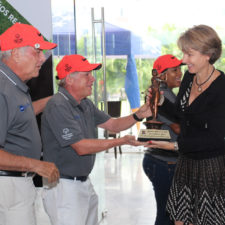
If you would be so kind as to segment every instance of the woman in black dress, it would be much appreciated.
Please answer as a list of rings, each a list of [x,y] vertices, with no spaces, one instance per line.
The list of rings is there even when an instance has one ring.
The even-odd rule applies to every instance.
[[[171,218],[175,221],[175,225],[225,225],[225,143],[224,139],[225,135],[225,76],[223,72],[216,69],[213,65],[220,56],[222,51],[222,46],[221,41],[217,34],[211,27],[204,25],[199,25],[191,28],[182,34],[178,40],[178,45],[183,53],[183,63],[187,65],[188,69],[183,78],[175,104],[169,102],[166,98],[161,106],[159,106],[159,112],[163,112],[172,119],[180,121],[181,131],[176,143],[160,142],[152,142],[149,147],[158,147],[172,150],[178,147],[180,155],[178,160],[173,182],[168,199],[167,208]]]

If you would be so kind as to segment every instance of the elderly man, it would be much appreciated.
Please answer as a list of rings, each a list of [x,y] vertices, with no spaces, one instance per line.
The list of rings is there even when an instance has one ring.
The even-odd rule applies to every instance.
[[[42,50],[56,48],[56,44],[45,41],[38,30],[30,25],[15,23],[0,36],[0,103],[1,107],[0,114],[0,169],[0,225],[14,225],[18,224],[29,225],[35,225],[34,205],[35,195],[35,188],[32,181],[32,177],[36,174],[47,178],[49,182],[53,182],[57,181],[59,174],[58,170],[53,163],[40,161],[41,149],[41,140],[28,88],[25,83],[32,78],[38,76],[41,66],[45,60]],[[40,112],[40,108],[35,106],[36,110]]]
[[[96,70],[101,68],[101,64],[90,64],[87,59],[79,55],[64,56],[57,66],[58,77],[60,80],[58,93],[49,100],[42,116],[42,133],[44,153],[44,160],[54,162],[60,170],[60,182],[55,186],[46,190],[44,201],[47,211],[51,219],[52,225],[97,225],[98,221],[97,215],[98,199],[92,185],[89,176],[95,163],[95,153],[111,148],[115,146],[124,144],[136,146],[144,143],[137,142],[134,136],[128,135],[121,138],[113,139],[97,139],[96,128],[100,127],[110,131],[117,132],[127,129],[142,119],[151,115],[150,109],[148,105],[144,105],[134,114],[124,117],[115,119],[101,111],[87,98],[92,92],[92,86],[95,79],[92,74],[92,70]]]

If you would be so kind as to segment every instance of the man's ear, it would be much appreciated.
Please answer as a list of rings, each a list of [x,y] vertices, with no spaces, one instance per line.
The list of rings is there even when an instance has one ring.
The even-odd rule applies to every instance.
[[[67,84],[71,85],[73,82],[73,80],[71,76],[69,75],[67,75],[65,79]]]
[[[19,62],[19,55],[20,53],[18,48],[14,48],[13,50],[12,48],[11,55],[12,59],[17,63]]]

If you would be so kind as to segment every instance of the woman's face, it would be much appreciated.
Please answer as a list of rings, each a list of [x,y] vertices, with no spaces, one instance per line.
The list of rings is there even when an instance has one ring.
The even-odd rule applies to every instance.
[[[196,73],[200,72],[209,65],[209,61],[210,57],[208,55],[204,55],[199,52],[199,51],[192,49],[191,49],[187,52],[183,52],[183,63],[187,65],[190,73]]]
[[[175,67],[167,69],[166,74],[166,82],[168,87],[171,88],[175,88],[180,86],[181,82],[181,78],[182,74],[180,66],[176,67]]]

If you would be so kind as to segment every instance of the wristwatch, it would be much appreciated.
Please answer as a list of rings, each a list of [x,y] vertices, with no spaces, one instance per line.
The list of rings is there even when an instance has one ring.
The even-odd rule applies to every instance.
[[[138,118],[136,114],[134,112],[133,114],[133,118],[137,121],[142,121],[143,119]]]
[[[175,151],[179,150],[178,143],[176,142],[174,142],[174,149]]]

